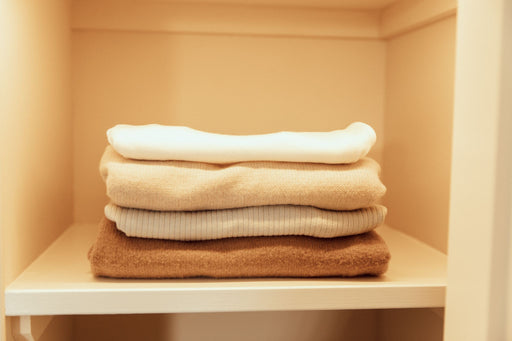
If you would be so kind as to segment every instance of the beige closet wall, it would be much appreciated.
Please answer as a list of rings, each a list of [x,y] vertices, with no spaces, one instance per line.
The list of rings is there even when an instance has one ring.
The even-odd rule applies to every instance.
[[[187,34],[90,30],[74,30],[73,35],[73,58],[74,148],[74,215],[77,222],[95,222],[101,217],[106,199],[105,188],[98,174],[98,162],[106,145],[105,130],[118,123],[144,124],[157,122],[164,124],[183,125],[214,132],[239,134],[262,133],[280,130],[329,130],[343,128],[354,120],[364,121],[374,126],[380,139],[371,154],[381,162],[383,125],[385,45],[382,41],[370,40]]]
[[[443,341],[443,319],[441,313],[442,309],[389,309],[378,311],[377,329],[378,338],[375,340],[382,341]]]
[[[387,48],[385,124],[384,163],[383,180],[388,189],[384,202],[388,208],[387,224],[403,231],[446,253],[447,246],[452,129],[455,55],[455,38],[456,18],[452,17],[388,40]]]
[[[31,1],[25,0],[2,0],[0,4],[0,153],[0,213],[2,272],[1,296],[6,286],[54,240],[72,221],[72,185],[71,132],[69,64],[70,34],[69,25],[69,2],[64,0]],[[9,323],[0,338],[10,337]]]
[[[310,311],[211,313],[160,315],[133,315],[85,316],[75,317],[75,341],[145,340],[158,341],[236,341],[240,340],[249,341],[308,341],[312,340],[319,341],[377,341],[376,316],[377,312],[369,310],[348,311]]]

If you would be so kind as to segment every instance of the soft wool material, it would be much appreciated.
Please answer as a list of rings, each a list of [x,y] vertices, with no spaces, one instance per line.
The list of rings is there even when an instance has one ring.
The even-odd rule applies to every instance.
[[[101,160],[100,172],[106,183],[107,193],[113,203],[119,206],[152,210],[169,211],[205,210],[270,205],[305,205],[334,210],[350,210],[373,206],[384,194],[386,189],[379,179],[380,166],[373,160],[366,157],[353,164],[335,165],[308,163],[274,162],[246,162],[223,165],[182,161],[145,161],[125,159],[108,146]]]
[[[126,278],[166,278],[211,277],[221,278],[238,277],[305,277],[379,275],[386,271],[390,256],[386,243],[373,231],[355,236],[325,239],[301,236],[231,238],[203,241],[189,242],[128,237],[118,230],[114,223],[105,218],[101,222],[97,240],[89,252],[89,258],[93,275]]]
[[[382,224],[386,214],[386,208],[379,205],[363,209],[351,211],[335,211],[319,209],[309,206],[278,205],[274,206],[261,206],[233,209],[201,211],[152,211],[120,207],[109,203],[105,208],[105,216],[116,223],[117,228],[129,236],[136,237],[181,240],[204,240],[237,237],[291,235],[302,235],[325,238],[353,235],[367,232]]]
[[[373,129],[366,124],[359,122],[354,122],[345,129],[328,132],[281,132],[258,135],[229,135],[209,133],[180,126],[166,126],[154,124],[138,126],[126,125],[117,125],[107,131],[108,140],[117,152],[127,158],[146,160],[181,160],[214,163],[229,163],[245,161],[276,161],[330,163],[353,163],[366,155],[376,141],[376,135]]]

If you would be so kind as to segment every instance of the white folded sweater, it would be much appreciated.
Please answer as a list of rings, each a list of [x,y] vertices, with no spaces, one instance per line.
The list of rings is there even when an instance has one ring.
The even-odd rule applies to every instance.
[[[339,237],[364,233],[374,229],[383,223],[387,210],[384,206],[377,205],[367,208],[351,211],[338,211],[324,210],[309,206],[282,205],[249,207],[234,209],[195,211],[154,211],[121,207],[109,203],[105,208],[105,215],[107,219],[115,222],[118,229],[124,232],[127,236],[134,237],[179,240],[185,241],[218,239],[232,237],[275,236],[281,235],[301,235],[325,238]]]
[[[356,162],[367,154],[377,139],[373,129],[365,123],[356,122],[351,124],[346,129],[327,132],[280,132],[257,135],[229,135],[204,132],[181,126],[166,126],[155,124],[137,126],[129,125],[117,125],[107,131],[108,141],[118,153],[127,158],[143,160],[179,160],[212,163],[231,163],[247,161],[270,161],[303,162],[336,164]]]

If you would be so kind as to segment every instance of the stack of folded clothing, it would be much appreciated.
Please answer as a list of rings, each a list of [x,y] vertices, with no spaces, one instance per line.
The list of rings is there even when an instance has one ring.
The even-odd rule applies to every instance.
[[[357,121],[345,129],[323,133],[284,132],[261,135],[238,136],[207,133],[184,127],[153,125],[138,126],[118,125],[107,132],[109,143],[101,160],[100,169],[111,202],[107,205],[96,241],[89,252],[92,272],[98,276],[125,278],[246,277],[302,277],[380,275],[386,271],[390,256],[386,245],[374,229],[383,223],[387,209],[377,204],[386,190],[379,178],[380,167],[374,160],[365,157],[376,140],[374,129]]]

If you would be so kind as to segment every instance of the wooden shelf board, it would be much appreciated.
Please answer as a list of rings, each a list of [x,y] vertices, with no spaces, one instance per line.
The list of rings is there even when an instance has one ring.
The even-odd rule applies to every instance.
[[[276,37],[298,37],[346,38],[379,39],[380,12],[376,10],[353,10],[326,8],[251,6],[232,3],[134,2],[116,2],[92,0],[82,0],[74,2],[71,24],[74,31],[111,31],[189,34],[240,35]]]
[[[80,225],[76,224],[67,230],[7,288],[5,293],[6,315],[126,314],[133,313],[161,313],[206,312],[296,310],[373,309],[381,308],[440,307],[444,306],[446,283],[446,255],[394,229],[383,226],[377,230],[386,241],[391,251],[392,258],[388,272],[382,278],[368,277],[348,279],[335,278],[317,279],[228,279],[136,280],[95,278],[91,273],[86,254],[96,235],[96,227],[92,225]]]
[[[253,6],[278,7],[294,7],[315,8],[338,9],[372,10],[383,9],[398,1],[399,0],[142,0],[141,3],[148,4],[157,2],[162,3],[179,3],[186,4],[190,3],[195,4],[221,5],[226,4],[234,5]],[[118,0],[114,2],[122,3],[130,2],[132,0]],[[79,0],[73,0],[73,5],[81,1]],[[104,0],[102,2],[113,2]]]
[[[161,33],[225,35],[238,35],[277,37],[374,39],[388,39],[450,16],[456,14],[457,0],[371,0],[367,1],[353,0],[282,0],[278,1],[268,0],[203,0],[199,1],[191,0],[143,1],[135,2],[131,1],[75,0],[73,4],[71,26],[74,31],[113,31]]]

